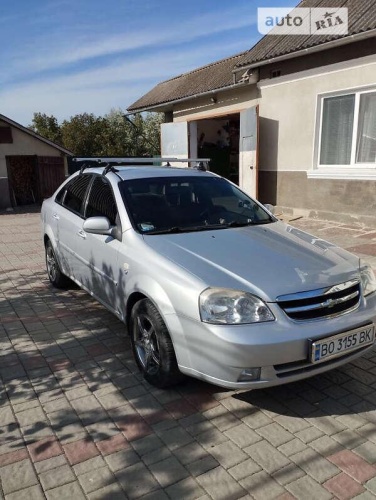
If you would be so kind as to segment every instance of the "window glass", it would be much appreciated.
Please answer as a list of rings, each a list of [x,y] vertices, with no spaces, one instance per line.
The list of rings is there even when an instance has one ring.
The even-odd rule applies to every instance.
[[[91,188],[85,213],[86,217],[102,216],[107,217],[110,221],[111,225],[115,225],[117,210],[116,203],[110,186],[107,180],[101,176],[96,176],[94,180]]]
[[[353,133],[354,117],[355,94],[341,96],[324,99],[323,110],[320,161],[320,165],[349,165],[351,160],[352,138]]]
[[[124,198],[131,218],[139,231],[148,233],[172,229],[178,231],[233,227],[235,225],[248,225],[273,221],[261,206],[225,179],[212,176],[192,176],[188,177],[164,177],[150,179],[146,178],[124,181],[119,184],[120,189]]]
[[[89,183],[92,177],[91,175],[83,175],[75,177],[67,186],[66,193],[63,201],[63,205],[67,208],[77,213],[81,213],[82,205]]]
[[[357,150],[356,161],[359,163],[376,163],[376,92],[367,93],[360,96],[359,121],[357,145]]]

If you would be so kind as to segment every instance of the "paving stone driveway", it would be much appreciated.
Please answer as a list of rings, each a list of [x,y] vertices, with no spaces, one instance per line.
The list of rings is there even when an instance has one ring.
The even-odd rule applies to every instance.
[[[278,499],[376,498],[376,351],[345,367],[303,382],[268,390],[236,393],[191,380],[175,390],[158,391],[142,381],[133,361],[123,324],[81,290],[73,287],[67,291],[54,290],[46,279],[38,213],[0,214],[0,499],[59,500],[140,498],[145,499],[236,499],[241,498]],[[376,233],[374,229],[302,219],[293,223],[322,237],[333,240],[367,258],[376,269]]]

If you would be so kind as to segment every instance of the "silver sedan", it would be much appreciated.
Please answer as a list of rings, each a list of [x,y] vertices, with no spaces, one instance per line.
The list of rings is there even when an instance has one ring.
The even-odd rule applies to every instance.
[[[125,323],[131,338],[135,359],[146,380],[157,387],[166,387],[180,381],[185,374],[228,388],[259,388],[295,381],[329,370],[360,356],[373,346],[375,338],[376,300],[376,282],[372,270],[355,256],[331,244],[294,228],[278,220],[264,207],[226,179],[197,168],[129,166],[86,168],[70,177],[42,206],[42,223],[48,275],[53,285],[64,288],[72,280],[88,292]]]

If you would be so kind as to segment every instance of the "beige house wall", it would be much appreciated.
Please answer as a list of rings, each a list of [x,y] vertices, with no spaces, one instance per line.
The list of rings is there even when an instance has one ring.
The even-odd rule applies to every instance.
[[[174,106],[173,118],[174,122],[187,121],[191,121],[236,113],[253,106],[258,103],[260,92],[255,84],[249,84],[232,89],[213,93],[205,96],[179,103]],[[215,98],[216,102],[211,101]]]
[[[376,87],[376,55],[364,57],[295,73],[273,79],[265,79],[256,84],[236,88],[184,102],[174,106],[173,121],[191,121],[238,112],[259,104],[260,128],[259,153],[259,189],[258,196],[261,201],[275,204],[286,208],[303,209],[315,215],[320,212],[326,216],[332,214],[334,218],[340,215],[348,219],[368,220],[370,213],[376,214],[376,168],[366,171],[367,178],[362,179],[361,168],[350,176],[345,172],[337,178],[309,178],[316,171],[315,156],[315,143],[319,138],[318,102],[321,95]],[[376,218],[370,222],[376,225]]]
[[[55,148],[16,128],[12,127],[12,131],[13,143],[7,144],[0,144],[0,177],[7,177],[6,156],[15,155],[27,155],[50,156],[62,156],[61,152]],[[7,123],[0,121],[0,126],[9,126]]]
[[[315,133],[318,96],[326,93],[355,90],[367,86],[376,86],[376,56],[370,56],[359,60],[332,65],[328,68],[309,70],[296,75],[290,75],[284,79],[268,80],[260,81],[259,86],[261,94],[260,105],[260,116],[264,123],[263,129],[266,141],[261,139],[260,170],[297,171],[309,171],[316,167],[314,163]],[[269,128],[275,130],[271,135],[272,140],[268,139],[269,135]]]

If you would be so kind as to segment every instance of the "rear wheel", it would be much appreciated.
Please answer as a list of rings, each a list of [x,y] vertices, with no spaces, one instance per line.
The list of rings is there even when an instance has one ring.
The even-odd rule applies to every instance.
[[[52,244],[50,240],[48,240],[45,246],[46,266],[49,279],[52,284],[53,285],[58,288],[66,288],[69,284],[69,278],[63,274],[61,270],[54,251]]]
[[[142,299],[134,305],[131,313],[130,324],[131,342],[134,355],[138,366],[143,374],[145,379],[151,384],[157,387],[162,388],[177,384],[181,381],[183,377],[178,368],[175,354],[172,342],[166,326],[162,318],[154,304],[148,299]]]

